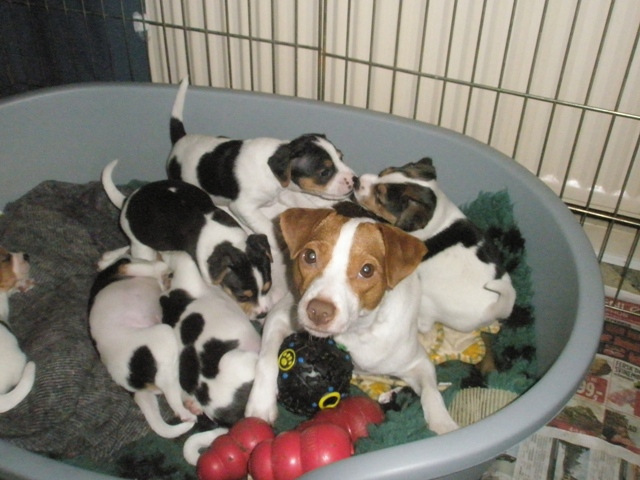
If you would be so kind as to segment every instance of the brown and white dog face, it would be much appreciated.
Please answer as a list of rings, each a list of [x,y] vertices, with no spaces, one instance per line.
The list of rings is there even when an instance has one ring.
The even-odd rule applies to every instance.
[[[299,320],[304,328],[318,336],[335,335],[367,327],[362,319],[379,307],[387,291],[395,288],[400,282],[414,271],[427,251],[422,242],[394,227],[362,218],[353,219],[342,216],[330,209],[289,209],[280,216],[280,225],[292,259],[294,259],[293,272],[295,286],[300,298],[298,309]]]
[[[11,252],[0,246],[0,290],[8,293],[12,293],[16,291],[28,291],[33,285],[33,280],[29,278],[30,267],[28,255],[20,252]]]
[[[377,176],[372,174],[363,175],[359,178],[358,187],[354,192],[356,200],[364,207],[401,229],[405,231],[411,232],[423,229],[432,219],[438,203],[438,189],[436,183],[436,173],[431,159],[425,158],[417,162],[409,163],[401,167],[391,167],[384,170]]]

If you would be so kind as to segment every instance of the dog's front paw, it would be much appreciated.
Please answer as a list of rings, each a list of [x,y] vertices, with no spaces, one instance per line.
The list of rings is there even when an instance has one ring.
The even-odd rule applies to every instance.
[[[433,419],[429,420],[428,424],[430,429],[439,435],[445,434],[450,432],[459,428],[459,427],[456,423],[451,417],[447,416],[447,418],[443,418]]]
[[[278,409],[276,401],[269,401],[263,398],[255,400],[250,397],[245,410],[245,417],[256,417],[266,421],[273,426],[278,417]]]
[[[197,416],[203,414],[203,410],[200,404],[196,401],[192,399],[187,399],[184,403],[185,407],[193,414]]]

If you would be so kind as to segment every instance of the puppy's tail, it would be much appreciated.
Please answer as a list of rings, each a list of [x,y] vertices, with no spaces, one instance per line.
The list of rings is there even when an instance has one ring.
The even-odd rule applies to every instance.
[[[496,279],[489,282],[485,285],[485,288],[498,294],[499,296],[496,302],[491,305],[485,310],[484,315],[488,322],[498,319],[505,319],[511,314],[516,300],[516,293],[508,275],[506,273],[502,278]]]
[[[183,448],[183,455],[188,464],[196,465],[202,450],[208,447],[218,437],[229,432],[228,428],[219,427],[212,430],[198,433],[191,435],[185,442]]]
[[[20,380],[13,390],[0,396],[0,413],[4,413],[12,409],[20,403],[30,393],[35,381],[35,363],[30,360],[25,366]]]
[[[189,78],[187,75],[180,83],[177,95],[173,107],[170,122],[170,137],[172,145],[174,145],[187,134],[183,122],[183,112],[186,95],[189,82]]]
[[[111,201],[117,208],[121,210],[124,204],[126,198],[117,188],[112,179],[112,173],[119,160],[112,160],[103,170],[101,178],[104,190]]]
[[[152,430],[162,437],[167,438],[175,438],[189,431],[195,424],[195,422],[185,422],[173,425],[170,425],[165,422],[160,413],[158,402],[156,395],[152,392],[146,391],[139,391],[134,394],[134,399],[144,416]]]

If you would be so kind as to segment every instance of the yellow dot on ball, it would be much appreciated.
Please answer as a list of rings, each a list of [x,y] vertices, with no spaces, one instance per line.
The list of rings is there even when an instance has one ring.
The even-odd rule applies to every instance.
[[[296,354],[294,350],[290,349],[285,349],[280,355],[278,360],[280,371],[287,371],[292,369],[295,364],[296,360]]]

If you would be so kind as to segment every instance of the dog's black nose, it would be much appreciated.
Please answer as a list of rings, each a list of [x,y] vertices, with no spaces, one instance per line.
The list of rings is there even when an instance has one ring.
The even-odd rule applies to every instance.
[[[261,312],[263,313],[259,313],[256,317],[256,319],[262,319],[266,317],[267,316],[267,312]]]
[[[30,256],[27,254],[23,254],[23,259],[27,262],[31,261],[30,260]]]
[[[353,178],[354,189],[357,190],[360,188],[360,184],[359,177],[355,176]]]

